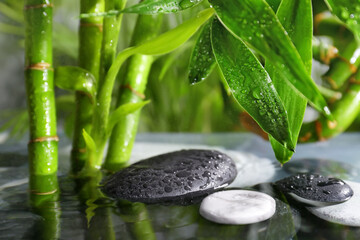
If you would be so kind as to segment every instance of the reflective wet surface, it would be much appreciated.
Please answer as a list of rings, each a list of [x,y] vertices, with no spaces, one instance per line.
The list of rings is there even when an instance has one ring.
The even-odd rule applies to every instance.
[[[210,222],[199,215],[199,204],[187,206],[161,205],[147,205],[122,201],[116,201],[103,197],[99,191],[96,182],[77,183],[67,175],[69,167],[68,158],[69,144],[65,141],[60,142],[59,179],[60,190],[57,197],[43,205],[38,210],[30,207],[28,194],[26,144],[0,144],[0,239],[142,239],[146,240],[157,239],[161,240],[182,239],[272,239],[276,240],[287,239],[358,239],[360,228],[350,227],[328,222],[316,217],[301,205],[294,204],[288,205],[288,199],[274,190],[271,184],[257,184],[264,181],[273,182],[290,175],[273,160],[270,144],[250,134],[213,134],[209,135],[185,134],[148,134],[139,136],[135,146],[132,162],[166,152],[187,148],[196,148],[201,147],[216,148],[231,154],[239,154],[237,167],[239,174],[244,173],[244,180],[239,176],[232,188],[243,188],[265,192],[276,198],[277,208],[275,215],[267,221],[246,225],[223,225]],[[360,165],[358,157],[360,150],[356,145],[360,140],[360,135],[354,134],[347,134],[326,143],[300,145],[294,158],[300,159],[311,157],[316,164],[317,159],[323,164],[324,159],[347,164],[343,169],[329,167],[326,171],[333,176],[340,177],[338,171],[342,171],[342,179],[355,181],[359,182],[358,176],[352,172],[346,172]],[[264,169],[257,166],[256,158],[263,162],[265,158],[269,158],[266,169],[269,173],[269,178],[264,177]],[[244,151],[261,158],[252,157],[252,162],[246,162]],[[246,174],[251,168],[252,174]]]

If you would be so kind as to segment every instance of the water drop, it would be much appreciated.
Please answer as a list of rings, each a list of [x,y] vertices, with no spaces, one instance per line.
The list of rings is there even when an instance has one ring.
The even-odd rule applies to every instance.
[[[166,193],[167,191],[167,193],[172,192],[173,189],[171,187],[167,186],[166,185],[164,189]]]

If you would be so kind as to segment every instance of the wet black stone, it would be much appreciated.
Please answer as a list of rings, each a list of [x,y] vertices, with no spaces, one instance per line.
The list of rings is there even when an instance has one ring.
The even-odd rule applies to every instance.
[[[298,175],[291,176],[276,182],[275,184],[278,189],[282,192],[286,194],[290,195],[296,200],[310,205],[319,206],[334,204],[346,201],[350,199],[353,195],[353,190],[342,180],[337,178],[325,177],[321,175],[315,174],[296,174]]]
[[[105,181],[102,191],[109,196],[114,198],[127,200],[135,202],[152,203],[160,203],[185,205],[193,203],[218,189],[225,187],[235,179],[237,172],[235,164],[231,158],[221,152],[210,150],[182,150],[149,158],[136,163],[116,173]]]

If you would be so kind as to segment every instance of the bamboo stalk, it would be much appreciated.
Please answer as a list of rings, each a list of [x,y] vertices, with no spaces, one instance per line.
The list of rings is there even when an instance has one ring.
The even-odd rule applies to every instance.
[[[98,81],[99,77],[101,45],[102,43],[103,17],[90,17],[88,18],[82,18],[80,22],[79,37],[79,66],[91,72]],[[87,159],[86,146],[82,133],[84,128],[87,132],[91,132],[92,126],[92,120],[93,106],[88,97],[80,92],[76,92],[76,100],[75,123],[73,141],[73,148],[71,153],[72,171],[74,174],[82,169]],[[89,13],[104,12],[104,0],[81,0],[81,13]]]
[[[338,49],[328,42],[327,39],[316,37],[314,35],[312,43],[313,57],[314,59],[327,65],[329,65],[332,59],[338,57]]]
[[[102,91],[103,86],[106,75],[112,64],[115,58],[118,39],[123,15],[121,14],[117,16],[115,15],[107,16],[104,21],[104,30],[101,51],[101,60],[100,73],[97,91],[100,99],[104,94]],[[98,99],[93,118],[92,117],[93,123],[97,127],[92,130],[91,134],[93,138],[97,144],[96,152],[89,156],[89,161],[93,162],[101,162],[103,158],[103,153],[107,138],[106,132],[108,115],[110,108],[111,107],[101,103],[99,99]],[[105,6],[107,11],[115,10],[120,10],[124,8],[127,0],[105,0]],[[104,113],[103,109],[107,109],[107,113]]]
[[[101,86],[106,74],[114,60],[116,55],[120,29],[123,16],[123,14],[118,14],[120,15],[108,16],[104,17],[104,23],[102,45],[101,52],[100,73],[98,86]],[[113,10],[121,10],[125,7],[127,0],[105,0],[105,11],[107,12]]]
[[[128,115],[122,119],[115,127],[110,138],[109,147],[104,166],[105,169],[115,171],[119,169],[125,163],[129,160],[137,131],[140,113],[140,109],[134,113]],[[153,56],[142,55],[138,54],[131,57],[128,63],[125,78],[119,90],[117,102],[117,106],[131,102],[134,103],[142,101],[145,97],[144,94],[150,69],[154,59]],[[132,45],[138,45],[156,36],[159,30],[162,21],[162,17],[158,15],[139,15],[134,32],[132,41]]]
[[[343,85],[350,76],[357,72],[358,68],[360,64],[360,47],[354,38],[349,44],[344,50],[345,51],[340,52],[333,62],[330,64],[330,68],[328,72],[322,78],[329,83],[332,88],[336,90],[342,87]]]
[[[345,27],[347,26],[343,23],[336,17],[329,12],[321,12],[323,13],[316,14],[314,18],[314,35],[321,36],[328,36],[332,38],[334,42],[334,46],[339,49],[341,53],[345,47],[352,41],[354,37],[350,30]]]
[[[345,131],[356,118],[360,112],[360,71],[358,71],[355,76],[350,79],[349,87],[345,93],[343,93],[343,97],[330,106],[331,111],[333,114],[335,121],[330,121],[321,116],[318,120],[303,125],[300,134],[299,141],[302,142],[323,141],[333,137]]]
[[[30,139],[28,147],[30,166],[30,190],[39,194],[44,194],[41,181],[37,181],[38,177],[56,175],[58,166],[58,139],[56,131],[56,116],[54,90],[52,58],[52,10],[53,6],[52,1],[46,0],[26,0],[24,9],[25,21],[25,75],[30,132]],[[51,188],[46,190],[46,192],[57,191],[57,185],[51,185]]]

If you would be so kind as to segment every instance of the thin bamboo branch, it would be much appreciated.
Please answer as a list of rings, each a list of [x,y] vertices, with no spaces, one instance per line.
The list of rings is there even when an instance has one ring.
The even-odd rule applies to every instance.
[[[323,141],[336,136],[341,133],[345,131],[356,118],[360,112],[360,71],[358,71],[354,77],[350,78],[348,87],[342,98],[331,105],[330,108],[333,114],[335,121],[330,121],[321,116],[318,120],[309,123],[303,124],[300,134],[299,141],[302,142]]]
[[[110,139],[108,152],[105,161],[104,168],[108,170],[115,171],[119,169],[125,163],[129,160],[137,131],[140,113],[140,109],[136,112],[123,117],[119,124],[114,128]],[[138,55],[131,56],[127,68],[125,78],[119,90],[117,102],[117,106],[131,102],[134,103],[142,101],[145,97],[144,94],[150,69],[153,62],[153,56]],[[160,26],[162,18],[161,16],[145,15],[140,15],[138,18],[132,41],[132,45],[138,45],[156,36]]]

